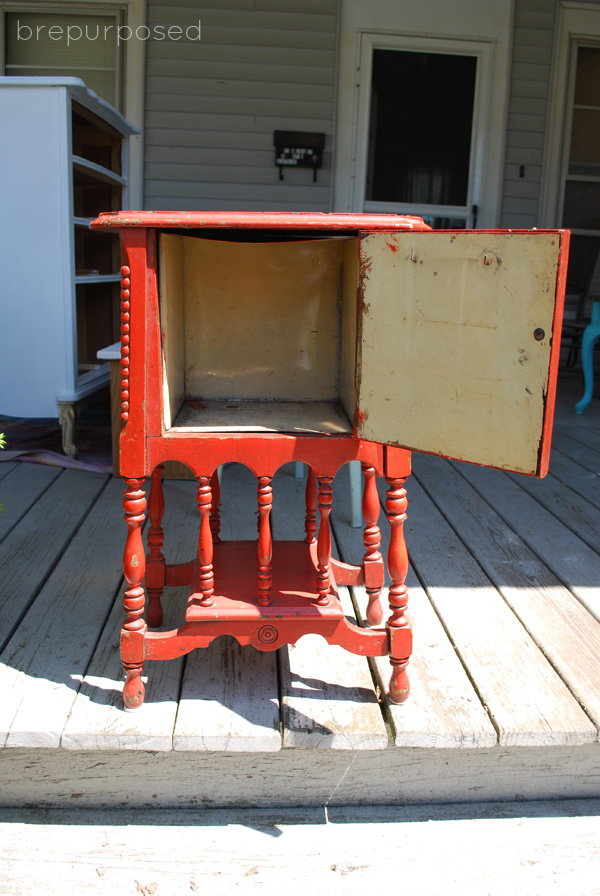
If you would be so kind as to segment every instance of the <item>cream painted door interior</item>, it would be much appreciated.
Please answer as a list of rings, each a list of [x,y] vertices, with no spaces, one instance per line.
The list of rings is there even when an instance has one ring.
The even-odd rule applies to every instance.
[[[559,232],[431,232],[367,234],[361,241],[362,298],[358,340],[358,435],[364,438],[465,461],[533,475],[545,475],[556,377],[558,337],[551,346],[553,333],[561,332],[563,272],[568,236]]]

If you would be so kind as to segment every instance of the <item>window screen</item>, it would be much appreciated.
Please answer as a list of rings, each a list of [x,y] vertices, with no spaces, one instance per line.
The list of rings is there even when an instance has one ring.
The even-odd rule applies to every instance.
[[[115,13],[96,14],[53,12],[46,8],[40,12],[12,11],[5,13],[5,74],[11,76],[69,76],[81,78],[89,88],[117,108],[121,107],[120,86],[120,62],[116,28],[120,21],[119,15]]]
[[[477,59],[473,56],[381,49],[374,49],[373,62],[367,191],[366,200],[403,203],[465,206],[467,202]]]

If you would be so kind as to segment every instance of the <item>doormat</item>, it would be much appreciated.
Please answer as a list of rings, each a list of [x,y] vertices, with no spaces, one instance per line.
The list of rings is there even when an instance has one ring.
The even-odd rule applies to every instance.
[[[0,433],[4,433],[6,446],[5,450],[0,451],[0,462],[15,461],[31,462],[92,472],[112,473],[110,410],[85,410],[81,411],[75,431],[75,440],[78,450],[75,458],[66,457],[62,449],[62,429],[57,420],[21,419],[0,417]]]

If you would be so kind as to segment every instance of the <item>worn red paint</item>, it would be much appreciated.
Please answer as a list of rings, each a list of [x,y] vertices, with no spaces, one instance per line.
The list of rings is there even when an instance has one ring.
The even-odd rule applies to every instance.
[[[128,709],[141,705],[145,696],[141,677],[146,659],[166,660],[209,645],[214,638],[226,633],[261,650],[273,650],[308,633],[319,633],[327,640],[361,656],[389,655],[392,668],[389,697],[398,703],[408,698],[407,664],[412,651],[412,636],[406,612],[408,556],[403,533],[407,504],[405,482],[410,473],[410,449],[362,439],[367,416],[357,405],[354,411],[354,433],[224,432],[164,428],[163,362],[164,334],[160,329],[157,238],[161,231],[248,230],[249,242],[256,238],[256,230],[305,238],[344,234],[358,239],[359,277],[356,293],[358,383],[360,379],[361,317],[370,312],[363,302],[362,284],[370,275],[372,262],[367,254],[369,232],[429,230],[420,219],[394,216],[299,213],[121,212],[102,215],[91,224],[94,229],[119,229],[123,247],[121,292],[122,380],[121,470],[126,486],[123,504],[127,533],[123,564],[126,583],[121,647],[126,679],[123,698]],[[164,555],[162,465],[170,461],[182,462],[196,478],[199,528],[197,555],[184,564],[167,564]],[[332,480],[342,465],[352,460],[360,460],[365,478],[363,509],[366,523],[362,564],[344,565],[332,558],[329,520],[332,504]],[[231,462],[243,463],[257,478],[258,540],[254,542],[220,542],[218,466]],[[301,461],[311,469],[306,495],[305,539],[298,542],[273,542],[269,523],[273,500],[271,481],[278,468],[291,461]],[[165,632],[148,632],[148,625],[158,626],[162,620],[161,594],[167,585],[189,585],[188,607],[178,628]],[[366,630],[347,621],[336,590],[342,584],[364,584],[369,596],[368,618],[374,627]],[[385,511],[391,529],[386,561],[390,578],[388,619],[383,627],[381,597],[385,569],[378,522],[379,504],[374,477],[384,476],[387,483]],[[152,478],[148,505],[148,554],[145,558],[141,534],[146,514],[145,479]],[[553,377],[557,372],[559,339],[552,346]],[[546,468],[549,438],[545,438],[539,467]],[[551,425],[552,407],[546,408],[546,436]],[[391,235],[386,245],[394,252],[398,249]],[[203,402],[190,395],[190,402],[201,408]],[[559,287],[564,290],[565,263]],[[553,330],[560,331],[558,316]]]
[[[291,231],[306,238],[331,233],[357,236],[367,231],[427,229],[421,219],[396,216],[296,213],[122,212],[102,215],[91,225],[95,229],[119,229],[123,246],[122,297],[122,402],[121,467],[126,487],[123,504],[128,529],[123,564],[127,586],[124,596],[125,617],[121,635],[121,651],[126,677],[122,700],[129,710],[140,706],[144,699],[142,673],[146,659],[166,660],[205,646],[224,633],[261,650],[273,650],[308,633],[320,633],[326,640],[360,656],[389,655],[392,663],[390,698],[400,702],[408,697],[406,666],[412,651],[412,634],[405,614],[407,593],[404,583],[408,561],[403,535],[405,480],[410,470],[410,453],[378,444],[349,435],[236,432],[163,431],[162,354],[168,349],[160,323],[157,269],[157,237],[160,231],[231,229]],[[197,556],[186,563],[168,564],[164,556],[162,464],[174,460],[183,463],[196,477],[200,527]],[[329,519],[332,503],[332,480],[339,468],[350,460],[361,460],[366,482],[363,509],[366,519],[364,561],[359,565],[344,564],[332,558]],[[242,462],[256,474],[259,518],[258,542],[220,542],[218,466],[230,462]],[[273,499],[271,480],[277,469],[291,460],[304,462],[311,470],[306,495],[306,538],[300,542],[273,542],[269,522]],[[392,579],[389,622],[384,626],[380,596],[384,581],[384,560],[380,552],[379,501],[374,478],[385,475],[387,467],[397,478],[388,478],[387,512],[392,532],[387,559]],[[163,622],[161,599],[165,585],[187,585],[191,589],[182,625],[169,632],[147,631]],[[339,584],[364,584],[369,598],[367,616],[372,628],[362,628],[348,621],[338,597]],[[147,558],[140,538],[147,508],[149,517]],[[148,475],[152,477],[148,503],[143,485]],[[369,276],[369,261],[362,260],[361,277]],[[191,403],[201,409],[204,403],[191,397]],[[358,411],[357,422],[364,424],[364,416]],[[321,519],[315,541],[317,513]]]

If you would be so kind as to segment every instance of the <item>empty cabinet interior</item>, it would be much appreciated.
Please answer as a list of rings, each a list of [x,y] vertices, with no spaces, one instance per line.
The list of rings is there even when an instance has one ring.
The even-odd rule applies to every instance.
[[[161,233],[159,240],[159,300],[162,346],[163,404],[163,430],[316,432],[351,433],[355,404],[356,342],[356,309],[358,282],[358,238],[337,238],[266,242],[231,241]]]

